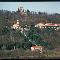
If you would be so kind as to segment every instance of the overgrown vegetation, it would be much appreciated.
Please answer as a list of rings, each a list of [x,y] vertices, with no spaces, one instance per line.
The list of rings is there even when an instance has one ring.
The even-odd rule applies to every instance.
[[[47,48],[47,50],[53,50],[57,48],[58,50],[60,46],[60,30],[56,31],[52,29],[48,29],[48,28],[44,30],[40,30],[40,29],[33,26],[39,22],[44,22],[45,24],[47,19],[48,22],[59,23],[60,23],[60,14],[55,14],[49,15],[46,13],[37,12],[39,13],[37,14],[31,14],[29,10],[27,10],[27,14],[28,14],[27,18],[24,20],[23,16],[21,19],[21,14],[20,16],[19,11],[15,11],[17,12],[13,11],[12,12],[5,10],[0,10],[0,50],[1,54],[0,52],[0,58],[3,58],[5,55],[6,59],[9,55],[9,58],[13,58],[11,57],[15,58],[15,54],[16,56],[18,53],[19,52],[19,54],[16,58],[19,58],[19,56],[23,56],[23,54],[25,57],[26,53],[25,53],[29,48],[29,52],[28,50],[27,55],[32,54],[33,55],[31,51],[30,52],[30,47],[33,45],[40,45],[48,47]],[[13,22],[18,19],[22,22],[20,22],[21,26],[25,27],[25,24],[29,25],[30,26],[31,26],[29,31],[25,32],[27,36],[26,38],[23,33],[22,35],[20,30],[15,30],[11,29],[11,25],[13,25]],[[14,45],[15,47],[15,49],[20,49],[21,51],[17,51],[18,52],[14,51],[15,52],[11,51],[13,52],[10,51],[14,49]],[[22,52],[21,53],[22,50],[24,51]],[[24,52],[24,54],[22,53]]]

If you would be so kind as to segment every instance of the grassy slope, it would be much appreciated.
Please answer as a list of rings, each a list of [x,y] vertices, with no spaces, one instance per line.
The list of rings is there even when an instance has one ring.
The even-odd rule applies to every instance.
[[[20,58],[25,59],[30,58],[31,60],[31,58],[35,59],[36,58],[40,58],[40,56],[44,58],[47,57],[45,58],[51,57],[49,58],[54,57],[60,57],[60,51],[58,50],[46,50],[48,51],[45,50],[42,55],[40,54],[38,53],[40,52],[32,52],[32,51],[28,49],[29,50],[17,49],[15,50],[11,50],[13,51],[7,50],[5,50],[1,51],[0,49],[0,58],[4,58],[5,60],[5,58],[10,59],[19,59]]]

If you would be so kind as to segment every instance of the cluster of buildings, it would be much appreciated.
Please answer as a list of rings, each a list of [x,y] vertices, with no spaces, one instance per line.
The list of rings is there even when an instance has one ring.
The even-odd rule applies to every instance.
[[[23,28],[20,24],[20,21],[18,19],[15,24],[14,22],[14,24],[10,27],[13,29],[22,31],[20,32],[23,33],[23,31],[28,31],[30,28],[30,26],[25,25],[27,26]]]
[[[35,25],[35,27],[39,27],[41,29],[52,28],[56,30],[60,29],[60,24],[47,23],[46,24],[40,23],[39,23]],[[15,29],[19,29],[19,30],[23,28],[20,26],[19,20],[17,20],[15,24],[13,24],[12,28]],[[28,28],[24,28],[26,30],[30,30]],[[27,26],[27,25],[26,24],[26,26]]]
[[[13,23],[13,26],[10,26],[14,29],[20,29],[22,27],[18,24],[20,24],[18,19],[17,21],[14,25]]]
[[[39,23],[35,25],[35,27],[39,27],[41,29],[51,28],[56,30],[60,29],[60,24],[56,24],[50,23],[42,24],[44,23]]]
[[[27,15],[27,10],[26,10],[21,6],[19,9],[18,7],[18,11],[23,15]],[[30,11],[30,14],[38,14],[38,12],[32,11]]]

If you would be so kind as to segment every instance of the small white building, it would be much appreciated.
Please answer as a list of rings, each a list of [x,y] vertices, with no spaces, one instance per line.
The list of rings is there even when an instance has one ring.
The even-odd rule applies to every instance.
[[[46,26],[42,23],[38,23],[40,24],[35,25],[35,27],[43,28],[43,26]]]
[[[31,51],[34,51],[39,50],[41,54],[43,50],[43,46],[32,46],[31,49]]]

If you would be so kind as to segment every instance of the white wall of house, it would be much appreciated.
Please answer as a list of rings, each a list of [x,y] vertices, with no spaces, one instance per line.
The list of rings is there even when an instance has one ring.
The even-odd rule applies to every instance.
[[[31,51],[39,50],[40,52],[41,53],[42,53],[43,47],[41,46],[32,46],[31,49]]]
[[[17,20],[16,24],[13,24],[12,28],[15,29],[21,29],[21,26],[19,26],[19,20]]]

